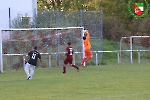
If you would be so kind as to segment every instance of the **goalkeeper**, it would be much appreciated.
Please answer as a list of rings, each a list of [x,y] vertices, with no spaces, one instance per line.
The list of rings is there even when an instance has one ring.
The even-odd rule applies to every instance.
[[[84,63],[86,63],[91,59],[93,55],[91,49],[90,51],[91,46],[90,41],[90,34],[88,30],[85,30],[83,38],[84,50],[84,56],[82,60],[81,65],[84,69],[84,66],[85,68]]]

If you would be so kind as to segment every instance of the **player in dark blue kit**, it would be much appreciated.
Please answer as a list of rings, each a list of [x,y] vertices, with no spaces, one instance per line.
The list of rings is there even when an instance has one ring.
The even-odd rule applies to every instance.
[[[79,71],[79,67],[75,66],[77,65],[72,64],[73,56],[74,50],[73,52],[73,47],[72,47],[70,42],[68,42],[68,46],[66,48],[66,59],[64,60],[63,69],[63,73],[66,73],[66,66],[69,62],[70,66],[71,66],[77,69],[77,71]]]
[[[26,64],[24,68],[25,72],[27,75],[27,80],[32,79],[32,77],[34,73],[34,71],[36,67],[38,60],[39,58],[39,64],[41,61],[41,55],[40,54],[37,50],[37,46],[35,46],[33,51],[32,49],[28,54],[24,60]],[[27,56],[29,56],[29,58],[28,63],[26,60]]]

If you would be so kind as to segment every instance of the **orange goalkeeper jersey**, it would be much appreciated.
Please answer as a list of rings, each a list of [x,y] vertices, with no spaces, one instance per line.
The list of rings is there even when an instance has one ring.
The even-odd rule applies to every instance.
[[[91,48],[90,39],[90,35],[88,31],[86,29],[86,39],[84,41],[84,48],[86,49],[90,49]]]

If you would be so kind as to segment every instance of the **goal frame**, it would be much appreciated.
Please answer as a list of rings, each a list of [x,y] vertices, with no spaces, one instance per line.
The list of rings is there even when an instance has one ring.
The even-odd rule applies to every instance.
[[[1,34],[2,29],[0,29],[0,72],[3,73],[4,73],[3,68],[3,57],[2,44],[2,32]]]
[[[121,63],[121,52],[130,52],[130,59],[129,57],[131,65],[133,62],[133,52],[139,52],[138,55],[139,62],[138,60],[139,64],[140,62],[140,52],[149,52],[150,50],[134,50],[133,47],[133,41],[134,43],[133,39],[136,38],[136,39],[143,38],[150,38],[150,36],[130,36],[126,37],[122,37],[120,40],[120,58],[119,56],[120,60]],[[129,39],[129,48],[131,49],[127,50],[122,50],[122,43],[123,39]],[[141,42],[141,41],[140,40],[140,42]]]
[[[23,31],[30,30],[28,31],[33,30],[46,30],[55,29],[53,30],[58,29],[58,30],[61,29],[70,29],[77,28],[82,29],[81,36],[83,35],[84,31],[84,27],[61,27],[59,28],[14,28],[4,29],[0,28],[0,73],[4,73],[4,71],[3,67],[4,69],[3,64],[3,54],[4,56],[3,51],[3,40],[2,31],[14,31],[12,30],[17,31]],[[84,56],[84,51],[83,53],[84,49],[83,42],[82,40],[82,56]],[[24,55],[22,54],[6,54],[9,55]],[[44,53],[47,54],[51,54],[49,53]]]

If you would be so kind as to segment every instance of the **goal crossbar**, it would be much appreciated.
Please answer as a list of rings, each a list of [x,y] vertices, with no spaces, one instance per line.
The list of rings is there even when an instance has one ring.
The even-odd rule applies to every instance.
[[[134,50],[133,47],[134,44],[138,45],[139,43],[142,47],[143,45],[142,44],[142,40],[147,39],[149,40],[145,42],[149,45],[150,40],[150,36],[128,36],[126,37],[122,37],[120,40],[120,56],[122,51],[129,52],[130,52],[130,63],[133,63],[133,52],[149,52],[150,50],[140,50],[142,49],[138,50]],[[125,49],[127,50],[122,50],[122,43],[124,39],[124,42],[127,38],[127,42],[126,40],[127,44],[129,44],[129,50]],[[145,43],[144,42],[144,44],[145,44]]]
[[[58,42],[57,40],[58,38],[59,37],[63,39],[67,39],[60,42],[63,43],[64,46],[68,40],[69,40],[73,41],[69,38],[64,38],[64,37],[68,37],[72,36],[67,34],[70,33],[68,34],[73,34],[75,35],[77,33],[83,34],[84,27],[60,27],[56,28],[16,28],[4,29],[0,29],[0,72],[3,73],[3,63],[4,65],[3,59],[6,59],[2,57],[4,56],[5,58],[5,56],[9,57],[10,56],[22,56],[26,55],[22,50],[18,55],[18,47],[17,50],[17,52],[5,52],[3,50],[3,42],[4,40],[5,46],[5,47],[10,45],[12,42],[15,43],[19,43],[19,46],[18,44],[13,44],[14,45],[16,46],[14,48],[18,45],[17,47],[20,46],[20,44],[26,44],[23,42],[28,42],[33,41],[35,43],[39,40],[44,42],[42,47],[44,47],[42,51],[43,52],[39,52],[43,55],[47,55],[60,54],[64,54],[64,52],[60,52],[63,50],[60,49],[59,53],[58,51],[57,53],[57,48],[55,52],[54,51],[50,52],[44,51],[45,50],[52,50],[50,49],[45,49],[51,44],[47,44],[52,42],[51,41],[53,39],[54,39],[53,43]],[[32,32],[36,32],[35,33],[39,31],[40,32],[37,35],[39,36],[35,36],[33,40],[33,38],[28,38],[28,36],[22,34],[28,34],[28,32],[25,31],[29,31],[29,34]],[[16,33],[17,31],[16,37],[15,37],[13,36],[12,38],[10,37],[7,38],[3,40],[4,37],[5,38],[2,34],[6,34],[5,33],[9,34],[9,35],[13,33],[14,35],[15,31]],[[40,33],[44,35],[48,33],[51,32],[50,35],[47,35],[47,37],[43,37],[39,38],[41,36],[39,35],[38,35]],[[77,42],[80,38],[80,42],[82,38],[77,37],[79,38],[74,37],[78,40],[76,40]],[[51,30],[55,30],[54,31],[54,34],[53,31],[49,31]],[[83,44],[82,46],[82,52],[83,50]],[[75,47],[77,47],[81,44],[76,44],[79,45]],[[21,35],[19,35],[17,35],[18,34],[21,33]],[[81,35],[77,35],[75,36],[79,36]],[[52,39],[50,41],[48,39]],[[32,35],[32,34],[30,35],[31,37]],[[18,36],[20,37],[18,38],[17,38]],[[22,38],[21,36],[22,36],[24,37]],[[7,44],[5,43],[8,42]],[[13,47],[12,45],[11,48]],[[63,46],[60,47],[62,48]],[[60,37],[61,35],[62,37]],[[49,42],[47,42],[48,40]],[[47,43],[45,43],[46,41]],[[39,45],[41,45],[40,43]],[[27,53],[26,51],[25,53]],[[43,33],[44,31],[44,34]],[[65,33],[66,32],[68,33]],[[14,49],[13,50],[14,51]]]
[[[55,30],[56,29],[58,30],[61,29],[59,30],[64,29],[83,29],[83,27],[59,27],[61,28],[18,28],[20,29],[16,28],[5,29],[1,29],[1,31],[22,31],[35,30],[53,30],[51,29]]]

